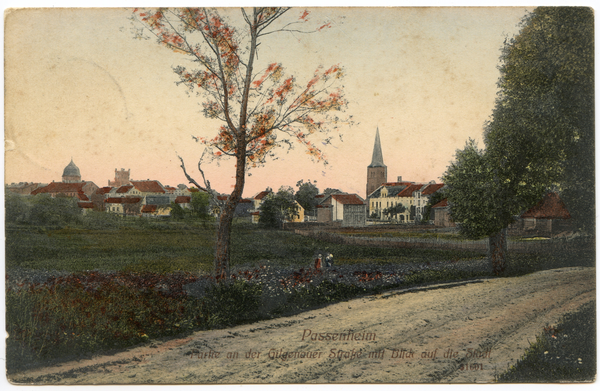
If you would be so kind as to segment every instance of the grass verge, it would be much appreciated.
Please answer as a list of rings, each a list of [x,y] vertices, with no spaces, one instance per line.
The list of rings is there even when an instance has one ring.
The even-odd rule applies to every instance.
[[[543,332],[536,339],[526,351],[525,356],[506,372],[497,377],[496,381],[502,383],[538,383],[561,382],[590,382],[595,380],[596,374],[596,305],[595,301],[582,306],[576,313],[565,315],[559,325],[545,327]]]

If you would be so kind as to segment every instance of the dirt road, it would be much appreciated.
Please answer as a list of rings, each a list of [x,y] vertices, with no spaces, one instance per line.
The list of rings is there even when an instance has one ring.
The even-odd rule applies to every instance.
[[[563,314],[573,311],[583,304],[595,299],[595,268],[577,267],[544,271],[521,277],[488,280],[463,284],[445,284],[425,289],[389,292],[382,295],[366,297],[293,316],[222,330],[198,332],[187,338],[135,348],[122,353],[35,370],[10,376],[13,382],[57,384],[204,383],[366,383],[493,382],[495,374],[503,372],[523,355],[524,351],[546,325],[555,324]]]

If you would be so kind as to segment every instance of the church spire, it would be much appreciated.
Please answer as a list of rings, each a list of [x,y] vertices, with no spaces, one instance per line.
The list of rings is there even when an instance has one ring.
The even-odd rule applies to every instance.
[[[386,167],[383,161],[382,151],[381,146],[379,132],[378,128],[377,128],[374,147],[373,151],[372,160],[371,164],[367,167]]]

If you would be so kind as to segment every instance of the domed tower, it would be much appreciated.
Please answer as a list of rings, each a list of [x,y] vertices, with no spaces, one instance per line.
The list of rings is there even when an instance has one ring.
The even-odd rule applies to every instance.
[[[387,182],[387,166],[383,162],[382,151],[380,142],[380,138],[378,128],[377,129],[375,141],[371,164],[367,167],[367,177],[366,198],[374,191],[383,183]]]
[[[75,165],[72,159],[71,160],[71,161],[65,168],[63,172],[62,181],[65,183],[76,183],[81,182],[81,177],[79,168]]]

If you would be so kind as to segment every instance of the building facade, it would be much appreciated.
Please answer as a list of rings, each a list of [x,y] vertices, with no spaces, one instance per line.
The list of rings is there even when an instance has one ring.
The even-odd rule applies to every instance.
[[[372,193],[369,198],[369,209],[371,218],[383,221],[391,221],[399,223],[412,223],[420,221],[426,205],[433,194],[443,188],[445,184],[440,184],[430,183],[426,184],[409,182],[392,182],[382,184],[379,188]]]

